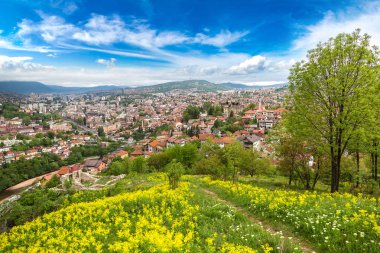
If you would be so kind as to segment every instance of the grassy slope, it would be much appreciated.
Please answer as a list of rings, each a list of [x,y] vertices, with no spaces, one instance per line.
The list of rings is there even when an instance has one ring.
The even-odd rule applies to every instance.
[[[230,207],[206,195],[195,185],[190,183],[190,189],[179,189],[174,192],[170,191],[162,174],[136,176],[125,179],[111,189],[94,192],[81,192],[74,195],[70,200],[71,204],[60,210],[46,215],[22,226],[15,227],[9,234],[0,235],[1,252],[17,249],[21,251],[31,251],[31,246],[38,246],[34,250],[42,251],[48,248],[63,252],[72,249],[83,251],[111,250],[123,252],[128,248],[144,252],[150,252],[154,249],[164,252],[164,246],[159,244],[158,241],[174,242],[183,235],[188,241],[182,237],[182,247],[180,242],[172,245],[171,252],[182,252],[187,249],[191,252],[256,252],[296,252],[295,247],[283,241],[279,235],[273,235],[263,230],[260,226],[252,224],[245,216],[240,214]],[[123,231],[129,233],[128,238],[135,238],[132,243],[123,237]],[[80,239],[83,235],[85,239],[79,243],[75,238]],[[119,217],[127,217],[120,223]],[[194,238],[187,237],[190,231]],[[158,238],[149,238],[154,235]],[[59,237],[64,234],[64,239]],[[106,197],[114,194],[114,197]]]
[[[204,187],[217,193],[220,197],[229,201],[243,208],[253,215],[274,226],[285,231],[296,234],[296,235],[309,241],[322,252],[380,252],[380,210],[374,198],[358,197],[348,194],[342,194],[314,193],[302,191],[284,190],[280,181],[272,184],[261,181],[257,182],[251,179],[243,179],[241,184],[237,187],[227,182],[206,180],[202,177],[191,180]]]

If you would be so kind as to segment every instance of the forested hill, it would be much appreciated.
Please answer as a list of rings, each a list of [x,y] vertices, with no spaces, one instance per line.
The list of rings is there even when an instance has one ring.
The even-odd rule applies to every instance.
[[[103,91],[120,90],[127,87],[108,85],[89,87],[68,87],[53,85],[47,85],[40,82],[26,81],[0,81],[0,92],[5,93],[27,94],[34,93],[42,94],[55,93],[79,93],[90,92]]]
[[[285,86],[288,84],[260,85],[249,85],[227,82],[229,83],[215,83],[204,80],[187,80],[183,81],[169,82],[147,86],[143,86],[132,88],[125,86],[107,85],[88,87],[67,87],[55,85],[47,85],[40,82],[26,81],[0,81],[0,93],[26,94],[35,93],[41,94],[58,93],[80,93],[106,91],[115,91],[125,89],[133,89],[137,91],[166,92],[173,90],[196,90],[201,92],[220,91],[239,89],[250,89],[273,88],[280,88]]]

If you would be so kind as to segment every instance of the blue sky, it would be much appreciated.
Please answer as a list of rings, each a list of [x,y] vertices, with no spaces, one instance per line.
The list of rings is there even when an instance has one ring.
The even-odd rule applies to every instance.
[[[341,1],[317,0],[271,1],[267,0],[257,1],[249,0],[239,1],[215,0],[190,1],[184,0],[52,0],[9,0],[0,2],[0,80],[31,80],[70,86],[108,84],[137,86],[175,80],[194,79],[205,79],[216,82],[237,82],[249,84],[264,84],[286,82],[290,66],[305,57],[307,50],[312,48],[320,41],[324,41],[340,32],[352,32],[355,28],[360,28],[371,35],[373,44],[380,45],[380,32],[376,25],[380,23],[380,1]]]

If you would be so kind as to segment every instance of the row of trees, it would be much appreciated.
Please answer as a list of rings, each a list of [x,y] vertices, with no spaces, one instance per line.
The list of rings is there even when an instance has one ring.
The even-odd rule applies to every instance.
[[[164,152],[152,154],[149,158],[145,159],[143,156],[137,157],[132,160],[128,158],[123,159],[117,158],[114,159],[105,173],[109,175],[129,174],[134,172],[139,173],[158,171],[166,171],[175,178],[179,175],[177,173],[212,175],[212,177],[237,182],[239,175],[272,174],[274,173],[270,160],[265,158],[261,158],[258,152],[251,149],[246,149],[238,142],[228,145],[223,149],[217,144],[207,141],[201,145],[198,143],[188,143],[183,146],[177,145],[167,149]]]

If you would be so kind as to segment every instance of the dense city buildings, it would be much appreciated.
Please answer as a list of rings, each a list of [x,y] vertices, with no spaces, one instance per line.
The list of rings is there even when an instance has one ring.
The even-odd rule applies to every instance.
[[[45,153],[57,154],[63,159],[69,157],[72,147],[96,142],[96,138],[101,137],[120,142],[125,146],[131,147],[130,156],[143,155],[147,157],[153,153],[162,151],[166,148],[177,144],[181,145],[196,140],[204,141],[208,139],[217,143],[222,147],[226,144],[236,140],[259,149],[266,149],[263,141],[266,132],[274,126],[280,119],[284,111],[283,104],[284,98],[287,93],[286,88],[266,88],[262,89],[217,91],[211,92],[200,92],[196,89],[190,90],[170,90],[166,92],[150,92],[150,93],[131,91],[100,93],[57,95],[42,95],[32,94],[18,104],[19,108],[14,112],[15,117],[10,118],[0,117],[1,151],[0,159],[1,163],[14,161],[23,157],[30,159]],[[47,133],[56,133],[49,144],[36,142],[36,146],[27,144]],[[197,109],[196,115],[184,116],[185,111],[192,107]]]

